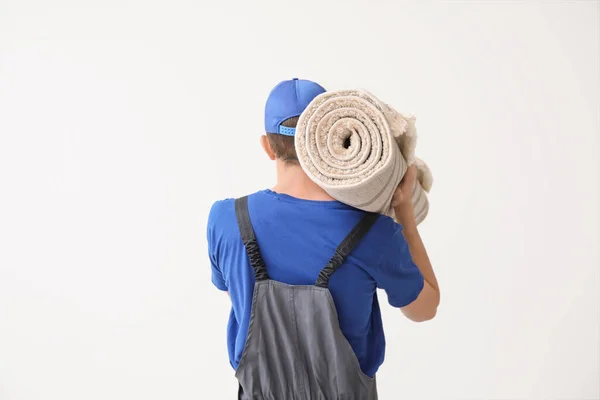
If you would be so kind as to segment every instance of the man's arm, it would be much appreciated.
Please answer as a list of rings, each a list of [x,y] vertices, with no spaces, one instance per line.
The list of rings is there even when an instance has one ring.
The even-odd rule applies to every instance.
[[[226,202],[220,201],[213,203],[208,216],[206,233],[208,252],[211,265],[211,276],[212,282],[220,291],[228,291],[227,285],[219,264],[219,243],[220,234],[217,228],[218,222],[222,214],[229,210],[222,210]]]
[[[401,309],[405,316],[416,322],[421,322],[429,320],[435,317],[440,301],[440,292],[438,283],[424,245],[418,231],[415,219],[413,206],[410,200],[416,177],[416,170],[414,166],[409,168],[405,176],[394,197],[394,208],[398,222],[403,226],[403,233],[409,248],[409,250],[414,262],[423,276],[424,280],[424,285],[422,290],[416,300]]]

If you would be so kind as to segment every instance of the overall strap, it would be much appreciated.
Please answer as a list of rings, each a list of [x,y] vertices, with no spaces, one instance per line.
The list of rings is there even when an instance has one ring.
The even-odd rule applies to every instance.
[[[334,254],[326,266],[321,271],[316,282],[316,286],[326,288],[328,287],[329,280],[331,276],[344,262],[346,258],[374,224],[379,216],[377,213],[366,213],[352,230],[337,248]]]
[[[236,217],[242,240],[249,258],[250,263],[253,268],[256,281],[260,281],[269,279],[265,264],[260,254],[260,252],[252,226],[248,209],[248,197],[244,196],[235,200],[235,207]]]

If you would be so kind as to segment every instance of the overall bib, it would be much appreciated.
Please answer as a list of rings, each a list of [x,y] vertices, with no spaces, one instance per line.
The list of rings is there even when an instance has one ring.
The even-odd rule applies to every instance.
[[[235,210],[240,233],[256,278],[253,295],[250,321],[245,346],[235,375],[239,382],[238,400],[377,400],[376,380],[366,375],[362,372],[356,355],[340,329],[337,312],[328,285],[331,276],[376,221],[378,214],[366,213],[338,247],[330,260],[320,273],[314,285],[290,285],[271,280],[261,256],[249,216],[247,196],[235,201]]]

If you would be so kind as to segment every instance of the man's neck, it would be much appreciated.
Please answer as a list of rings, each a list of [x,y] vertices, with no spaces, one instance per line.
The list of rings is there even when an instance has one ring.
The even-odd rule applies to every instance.
[[[285,194],[299,199],[323,201],[331,201],[335,200],[322,189],[313,182],[310,179],[298,164],[286,164],[280,160],[276,160],[277,168],[277,183],[272,190],[277,193]]]

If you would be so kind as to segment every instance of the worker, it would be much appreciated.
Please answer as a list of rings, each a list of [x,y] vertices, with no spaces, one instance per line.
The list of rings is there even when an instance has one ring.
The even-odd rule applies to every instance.
[[[373,400],[378,398],[376,375],[384,359],[386,345],[377,291],[383,289],[391,306],[399,309],[411,320],[421,322],[432,319],[436,314],[440,299],[438,283],[419,233],[410,199],[416,176],[415,167],[409,167],[392,200],[397,221],[387,216],[362,211],[337,201],[309,179],[299,164],[294,145],[295,128],[299,117],[308,104],[326,90],[315,82],[293,78],[280,83],[270,92],[265,109],[265,134],[260,137],[262,147],[275,166],[278,179],[273,187],[234,199],[218,200],[211,206],[207,226],[208,251],[212,269],[212,282],[218,289],[228,292],[232,304],[227,330],[229,360],[239,384],[238,399],[303,400]],[[241,172],[251,178],[253,171],[249,168]]]

